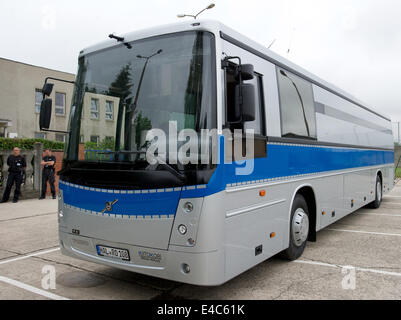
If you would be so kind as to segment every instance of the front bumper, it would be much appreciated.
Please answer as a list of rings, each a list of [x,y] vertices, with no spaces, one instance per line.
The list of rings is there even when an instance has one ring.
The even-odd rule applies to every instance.
[[[90,238],[71,234],[60,231],[59,233],[61,253],[71,257],[125,270],[156,277],[189,284],[205,286],[214,286],[223,284],[225,282],[224,267],[224,254],[219,251],[215,251],[203,253],[194,253],[146,248],[125,244],[111,242],[99,239]],[[130,256],[130,261],[124,261],[98,255],[96,245],[100,245],[129,250]],[[184,264],[188,265],[190,269],[190,273],[185,273],[183,269]]]

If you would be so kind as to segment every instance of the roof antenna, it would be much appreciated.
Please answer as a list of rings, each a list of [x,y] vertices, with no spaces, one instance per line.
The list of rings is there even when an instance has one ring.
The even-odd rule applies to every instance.
[[[293,38],[293,37],[295,30],[295,26],[292,30],[291,34],[288,48],[287,53],[287,58],[289,54],[291,49]]]
[[[109,34],[109,38],[114,39],[115,39],[119,42],[123,42],[124,41],[124,37],[120,37],[113,34]]]
[[[109,38],[114,39],[116,39],[118,43],[119,42],[123,42],[123,43],[128,49],[132,49],[132,48],[131,44],[124,42],[124,37],[120,37],[113,34],[109,34]]]
[[[268,49],[270,49],[276,41],[276,39],[274,39],[268,47]]]

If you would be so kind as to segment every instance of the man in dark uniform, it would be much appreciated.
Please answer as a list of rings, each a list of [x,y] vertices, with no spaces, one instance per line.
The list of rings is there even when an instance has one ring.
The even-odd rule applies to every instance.
[[[56,157],[51,154],[51,150],[46,148],[45,152],[45,156],[43,158],[41,163],[43,167],[42,180],[42,190],[40,200],[45,199],[47,190],[47,181],[49,181],[50,186],[53,199],[56,199],[56,193],[54,184],[55,180],[55,169]]]
[[[4,192],[3,197],[1,202],[3,203],[8,202],[12,187],[15,181],[15,188],[13,202],[14,203],[18,202],[18,200],[20,193],[20,189],[23,178],[24,171],[26,167],[26,162],[24,158],[20,154],[20,150],[17,146],[13,150],[13,155],[10,155],[7,160],[8,169],[9,173],[7,181],[6,188]]]

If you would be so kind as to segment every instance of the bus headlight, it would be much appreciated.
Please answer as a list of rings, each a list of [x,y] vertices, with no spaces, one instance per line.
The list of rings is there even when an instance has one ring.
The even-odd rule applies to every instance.
[[[183,207],[183,208],[186,213],[191,213],[193,211],[194,207],[194,205],[190,202],[186,202]]]
[[[178,230],[181,235],[185,235],[187,232],[187,227],[184,225],[180,225],[178,228]]]

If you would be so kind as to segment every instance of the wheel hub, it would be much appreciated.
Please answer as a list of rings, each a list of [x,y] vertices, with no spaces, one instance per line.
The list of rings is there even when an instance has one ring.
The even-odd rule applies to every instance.
[[[294,241],[296,246],[300,246],[307,240],[309,229],[309,220],[308,216],[301,207],[297,209],[293,217],[292,226],[292,232]]]
[[[377,199],[380,203],[381,202],[382,194],[382,188],[380,180],[377,184],[377,191],[376,189]]]

